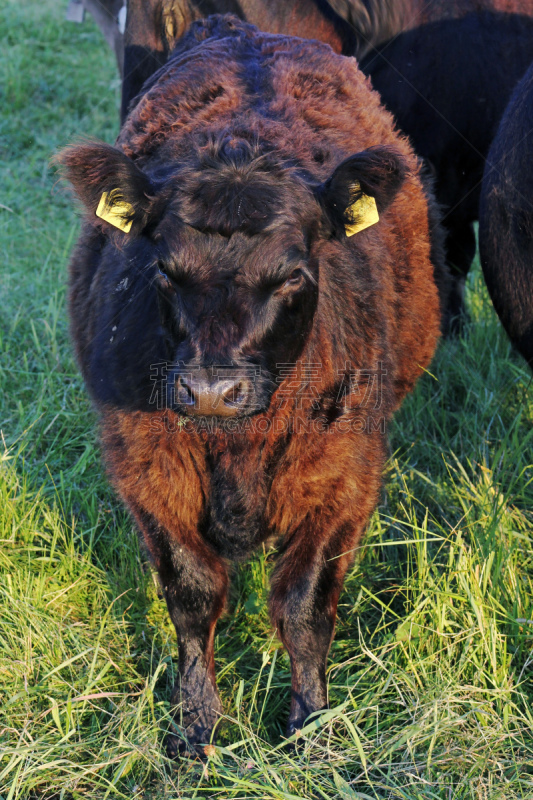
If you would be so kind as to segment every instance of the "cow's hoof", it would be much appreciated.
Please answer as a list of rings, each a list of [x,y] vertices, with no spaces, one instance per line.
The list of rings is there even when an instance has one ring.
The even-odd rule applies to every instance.
[[[168,733],[164,741],[165,750],[168,758],[175,760],[182,758],[187,758],[194,757],[194,752],[185,737],[174,733]]]
[[[308,708],[306,713],[302,713],[302,709],[299,709],[300,713],[289,717],[286,729],[286,735],[287,739],[294,737],[292,742],[287,743],[286,747],[297,750],[299,745],[301,746],[304,740],[300,735],[304,727],[310,722],[317,719],[317,718],[322,712],[327,710],[328,706],[324,705],[322,708],[318,708],[313,710]]]
[[[289,720],[286,730],[286,734],[287,738],[291,738],[292,736],[296,735],[296,740],[298,739],[302,729],[305,723],[305,719],[299,719],[297,720]]]
[[[173,733],[168,733],[165,739],[164,744],[167,756],[171,760],[187,759],[192,760],[198,759],[203,761],[207,760],[209,752],[206,752],[207,748],[212,747],[210,745],[196,744],[183,736]],[[210,737],[206,737],[207,742]]]
[[[168,757],[172,759],[189,758],[199,758],[206,761],[213,748],[212,742],[214,725],[205,719],[201,721],[196,713],[192,721],[189,715],[172,725],[168,732],[164,743]]]

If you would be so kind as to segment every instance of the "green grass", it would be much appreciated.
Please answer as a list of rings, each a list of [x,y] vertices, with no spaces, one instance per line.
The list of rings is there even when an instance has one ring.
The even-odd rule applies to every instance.
[[[533,565],[532,552],[533,491],[532,402],[529,371],[510,349],[489,303],[477,268],[470,278],[468,298],[472,321],[461,340],[442,344],[430,370],[394,421],[384,495],[341,596],[338,627],[329,662],[331,711],[310,724],[293,755],[280,748],[289,702],[288,658],[270,630],[265,603],[271,559],[263,553],[235,573],[230,612],[220,623],[216,647],[219,682],[227,716],[221,726],[220,744],[206,766],[196,762],[169,763],[161,750],[177,661],[173,633],[155,580],[139,548],[132,524],[106,483],[97,450],[94,420],[68,341],[64,293],[68,254],[79,229],[76,213],[49,165],[54,151],[82,132],[111,142],[118,131],[118,86],[113,59],[90,20],[81,27],[63,22],[64,3],[0,0],[0,426],[2,430],[0,485],[0,798],[25,798],[221,798],[462,800],[533,799]]]

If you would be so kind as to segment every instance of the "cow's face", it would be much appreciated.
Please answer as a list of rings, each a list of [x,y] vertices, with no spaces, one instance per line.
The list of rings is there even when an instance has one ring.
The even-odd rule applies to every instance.
[[[117,259],[125,249],[123,237],[142,237],[146,245],[151,288],[155,294],[167,365],[165,380],[167,404],[186,416],[241,417],[266,410],[283,374],[300,359],[308,342],[318,303],[321,268],[315,255],[318,242],[325,237],[345,237],[345,213],[354,203],[354,192],[372,193],[382,211],[397,192],[404,175],[401,159],[389,150],[366,151],[341,164],[325,184],[315,186],[305,172],[243,141],[227,138],[212,142],[196,154],[196,162],[149,178],[118,150],[102,145],[85,145],[67,150],[62,159],[74,186],[90,210],[99,207],[100,223],[114,237],[117,225],[125,230],[117,236]],[[105,192],[114,198],[110,213],[100,203]]]
[[[180,411],[190,414],[229,416],[252,413],[267,408],[283,364],[294,363],[299,357],[307,341],[317,303],[318,291],[318,266],[310,256],[308,242],[301,229],[283,224],[271,232],[250,236],[237,232],[228,237],[199,231],[187,226],[162,225],[157,233],[159,257],[155,279],[161,322],[166,335],[167,353],[173,365],[168,389]]]

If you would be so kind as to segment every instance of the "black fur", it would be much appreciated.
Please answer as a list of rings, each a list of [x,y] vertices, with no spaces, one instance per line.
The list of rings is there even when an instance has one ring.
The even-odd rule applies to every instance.
[[[400,128],[408,134],[418,154],[428,161],[434,171],[436,196],[443,209],[443,224],[447,231],[446,246],[447,260],[456,278],[448,312],[448,326],[454,327],[453,319],[462,315],[464,280],[475,254],[476,245],[473,224],[478,219],[480,191],[484,162],[500,120],[514,88],[533,59],[533,18],[523,15],[482,11],[469,14],[462,18],[433,22],[398,35],[366,56],[361,63],[362,70],[371,77],[373,86],[378,90],[385,104],[394,115]]]
[[[481,262],[487,286],[496,310],[513,344],[533,369],[533,168],[531,157],[533,150],[533,65],[516,89],[503,118],[488,157],[483,180],[480,208],[479,239]]]

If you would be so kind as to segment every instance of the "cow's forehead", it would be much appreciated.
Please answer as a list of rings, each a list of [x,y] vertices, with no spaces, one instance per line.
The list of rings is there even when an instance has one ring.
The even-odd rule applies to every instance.
[[[168,218],[159,228],[157,238],[164,266],[172,274],[193,277],[197,280],[217,280],[221,278],[238,278],[242,281],[256,283],[276,277],[278,273],[308,258],[306,234],[302,229],[290,224],[281,224],[271,231],[250,236],[239,231],[228,237],[213,233],[205,233]]]
[[[298,226],[303,218],[316,213],[317,209],[309,176],[294,159],[290,162],[252,131],[240,130],[240,136],[234,135],[227,129],[221,132],[211,131],[208,137],[191,138],[188,153],[173,153],[169,162],[175,166],[175,171],[164,181],[169,215],[178,217],[193,228],[222,234],[228,238],[238,231],[251,235],[272,229],[285,222]]]

